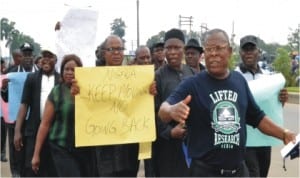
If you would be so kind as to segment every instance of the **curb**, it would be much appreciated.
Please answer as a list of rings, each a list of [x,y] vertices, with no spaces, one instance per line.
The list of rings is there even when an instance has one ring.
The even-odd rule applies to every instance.
[[[299,104],[299,97],[300,93],[289,93],[289,94],[288,98],[289,96],[287,103],[298,104]]]

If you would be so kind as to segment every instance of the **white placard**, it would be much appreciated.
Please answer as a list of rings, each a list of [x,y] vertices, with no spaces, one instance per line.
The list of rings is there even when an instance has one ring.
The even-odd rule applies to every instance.
[[[72,8],[68,10],[68,11],[61,22],[61,27],[57,34],[56,46],[57,50],[57,54],[58,60],[56,66],[57,71],[59,71],[62,59],[64,55],[73,53],[77,55],[81,58],[84,67],[95,66],[95,49],[96,51],[95,43],[97,28],[98,15],[98,11],[87,9]]]

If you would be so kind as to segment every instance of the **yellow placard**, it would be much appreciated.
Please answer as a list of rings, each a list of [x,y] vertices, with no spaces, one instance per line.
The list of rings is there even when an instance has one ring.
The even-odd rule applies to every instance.
[[[154,97],[149,94],[149,88],[154,79],[154,69],[153,65],[145,65],[141,66],[126,66],[104,67],[87,67],[75,69],[75,77],[81,93],[75,96],[75,143],[76,147],[83,146],[104,145],[123,144],[127,143],[148,142],[154,141],[156,137],[155,127],[154,104]]]
[[[152,150],[152,142],[141,142],[143,143],[139,143],[139,149],[138,160],[147,159],[151,158]]]

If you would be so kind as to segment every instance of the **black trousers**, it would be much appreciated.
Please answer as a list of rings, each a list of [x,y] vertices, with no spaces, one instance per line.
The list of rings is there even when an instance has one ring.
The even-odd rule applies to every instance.
[[[271,147],[247,147],[246,150],[246,156],[245,158],[246,164],[248,168],[250,177],[267,177],[270,165],[271,159]]]
[[[245,162],[241,162],[243,163],[238,167],[234,169],[230,170],[222,169],[218,169],[214,167],[207,164],[200,160],[197,160],[193,159],[190,168],[190,176],[193,177],[249,177],[249,175]]]
[[[38,173],[36,174],[33,172],[31,163],[34,151],[35,144],[35,140],[36,136],[25,136],[23,140],[25,140],[24,149],[25,155],[24,176],[27,177],[56,177],[57,175],[55,167],[53,163],[53,160],[50,152],[48,140],[45,141],[42,148],[40,156],[40,165]]]
[[[5,121],[4,123],[4,119],[1,115],[1,157],[4,156],[2,157],[6,157],[6,145],[7,131]]]
[[[64,148],[60,146],[50,142],[49,144],[52,157],[53,157],[54,164],[56,168],[57,174],[60,177],[95,177],[96,175],[96,170],[94,158],[95,156],[94,148],[92,147],[67,148]]]
[[[21,151],[16,151],[14,145],[14,136],[15,124],[7,124],[8,141],[9,151],[9,160],[12,177],[15,177],[24,176],[25,158],[24,149],[20,150]]]
[[[155,177],[155,174],[153,162],[151,158],[149,159],[144,159],[144,165],[145,177]]]

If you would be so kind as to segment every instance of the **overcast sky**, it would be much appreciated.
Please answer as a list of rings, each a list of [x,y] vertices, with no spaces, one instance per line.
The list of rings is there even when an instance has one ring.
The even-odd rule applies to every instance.
[[[268,43],[275,42],[282,44],[287,44],[287,37],[290,32],[289,28],[296,29],[300,23],[300,0],[192,0],[139,0],[140,4],[140,44],[145,44],[148,38],[163,30],[166,31],[172,28],[178,28],[179,20],[179,15],[184,16],[193,16],[193,22],[192,31],[200,31],[201,24],[206,24],[208,28],[222,28],[231,36],[234,21],[235,42],[239,43],[239,38],[245,35],[252,34],[258,36]],[[15,28],[27,35],[33,37],[35,41],[39,43],[43,46],[53,46],[55,37],[54,26],[56,22],[62,19],[67,10],[70,6],[83,7],[92,6],[92,9],[99,11],[97,38],[97,45],[110,33],[110,24],[116,18],[122,18],[127,26],[125,38],[127,42],[127,48],[132,48],[131,43],[135,49],[137,36],[136,33],[136,0],[35,0],[0,0],[0,18],[5,17],[12,21],[16,22]],[[183,29],[189,30],[189,26],[182,26]]]

